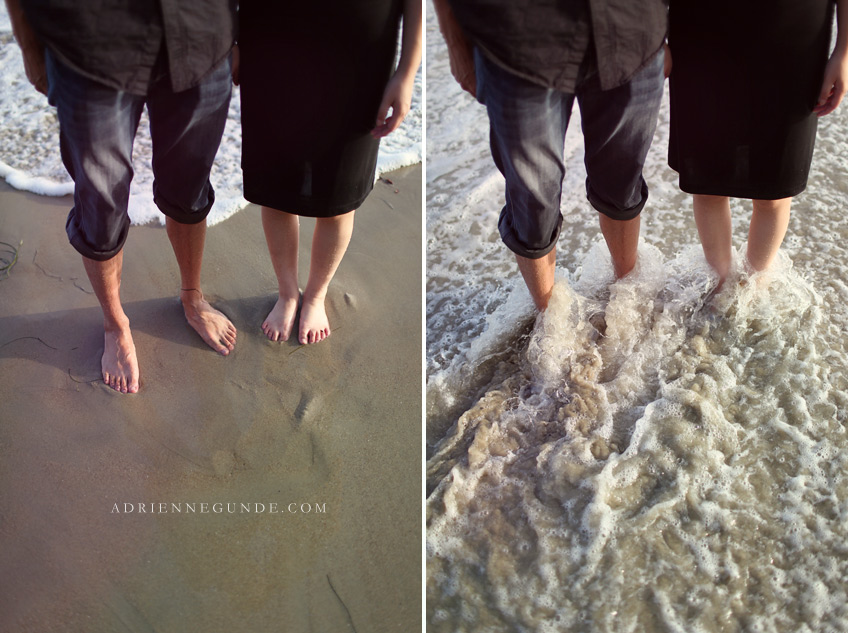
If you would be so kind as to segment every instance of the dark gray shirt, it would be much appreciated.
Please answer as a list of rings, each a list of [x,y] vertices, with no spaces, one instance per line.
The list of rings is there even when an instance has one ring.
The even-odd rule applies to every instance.
[[[100,0],[96,2],[71,2],[56,0],[21,0],[27,20],[41,40],[61,61],[81,74],[113,88],[140,95],[146,94],[154,72],[162,68],[168,68],[173,90],[177,92],[193,87],[228,55],[235,38],[236,0]]]
[[[535,83],[566,92],[574,92],[579,78],[593,71],[598,73],[602,89],[607,90],[624,84],[659,51],[663,43],[667,28],[667,0],[450,0],[451,7],[463,31],[488,57],[506,69]]]

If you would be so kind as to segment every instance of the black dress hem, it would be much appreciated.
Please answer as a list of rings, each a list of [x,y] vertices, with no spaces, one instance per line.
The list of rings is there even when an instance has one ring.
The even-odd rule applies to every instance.
[[[778,200],[797,196],[805,190],[807,185],[807,179],[802,183],[776,190],[771,185],[767,188],[757,188],[753,185],[749,186],[736,186],[726,184],[694,183],[679,177],[679,188],[686,193],[694,195],[703,195],[722,196],[734,198],[757,200]]]
[[[368,197],[373,189],[373,181],[366,193],[350,203],[322,205],[320,200],[310,196],[306,197],[297,195],[291,196],[279,191],[270,192],[256,191],[245,187],[244,196],[250,203],[271,208],[283,212],[303,217],[322,218],[336,217],[358,209]]]

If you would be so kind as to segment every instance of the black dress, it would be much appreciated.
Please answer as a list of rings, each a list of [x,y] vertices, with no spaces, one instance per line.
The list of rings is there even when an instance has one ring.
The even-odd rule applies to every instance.
[[[251,202],[303,216],[330,217],[358,208],[373,188],[379,142],[371,136],[384,90],[394,66],[402,4],[400,0],[340,0],[318,3],[242,0],[239,9],[239,39],[244,197]]]
[[[669,39],[673,63],[670,79],[671,122],[668,164],[680,174],[680,188],[689,193],[760,199],[778,199],[796,195],[805,189],[815,141],[817,118],[812,112],[820,91],[831,38],[833,0],[671,0]]]

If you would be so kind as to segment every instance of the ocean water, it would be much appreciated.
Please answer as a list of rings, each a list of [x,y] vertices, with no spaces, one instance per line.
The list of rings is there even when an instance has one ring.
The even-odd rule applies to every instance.
[[[678,190],[676,174],[667,167],[668,105],[665,100],[645,173],[652,195],[644,212],[638,267],[634,275],[616,283],[595,215],[586,201],[577,109],[566,142],[567,173],[562,204],[565,219],[558,245],[558,280],[549,309],[539,318],[495,225],[503,201],[502,182],[489,157],[485,111],[453,83],[432,9],[428,4],[427,85],[427,606],[428,632],[831,632],[848,631],[848,355],[848,217],[848,105],[822,120],[808,190],[795,200],[789,233],[773,271],[748,276],[742,264],[751,203],[733,201],[736,271],[719,294],[698,242],[689,197]]]
[[[48,105],[46,97],[36,92],[26,80],[20,50],[13,37],[5,3],[0,3],[0,176],[15,188],[44,195],[59,196],[73,193],[73,185],[61,161],[59,150],[59,130],[55,109]],[[233,92],[228,119],[222,141],[210,178],[216,190],[216,203],[207,219],[210,225],[222,221],[247,205],[242,195],[241,172],[240,101],[237,86]],[[416,79],[411,110],[401,127],[382,141],[378,161],[377,175],[405,166],[422,162],[422,75],[420,70]],[[129,207],[132,224],[164,223],[163,217],[153,202],[152,191],[153,176],[150,166],[152,151],[146,110],[142,118],[134,145],[133,160],[135,171]]]

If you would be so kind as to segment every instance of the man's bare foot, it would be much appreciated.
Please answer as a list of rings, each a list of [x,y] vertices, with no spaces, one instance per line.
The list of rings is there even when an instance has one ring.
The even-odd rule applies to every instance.
[[[323,300],[310,300],[304,299],[301,309],[299,333],[299,343],[306,344],[316,343],[327,338],[331,333],[327,316]]]
[[[237,332],[236,328],[226,316],[208,303],[199,290],[184,290],[180,292],[186,318],[189,324],[212,349],[225,356],[233,350],[236,342]]]
[[[293,297],[285,297],[279,296],[275,305],[265,320],[262,325],[262,330],[271,341],[287,341],[292,331],[297,311],[300,295]]]
[[[106,326],[104,333],[104,351],[101,361],[102,374],[105,383],[113,389],[122,393],[137,393],[139,388],[139,372],[136,353],[129,325],[128,319],[125,323]]]

